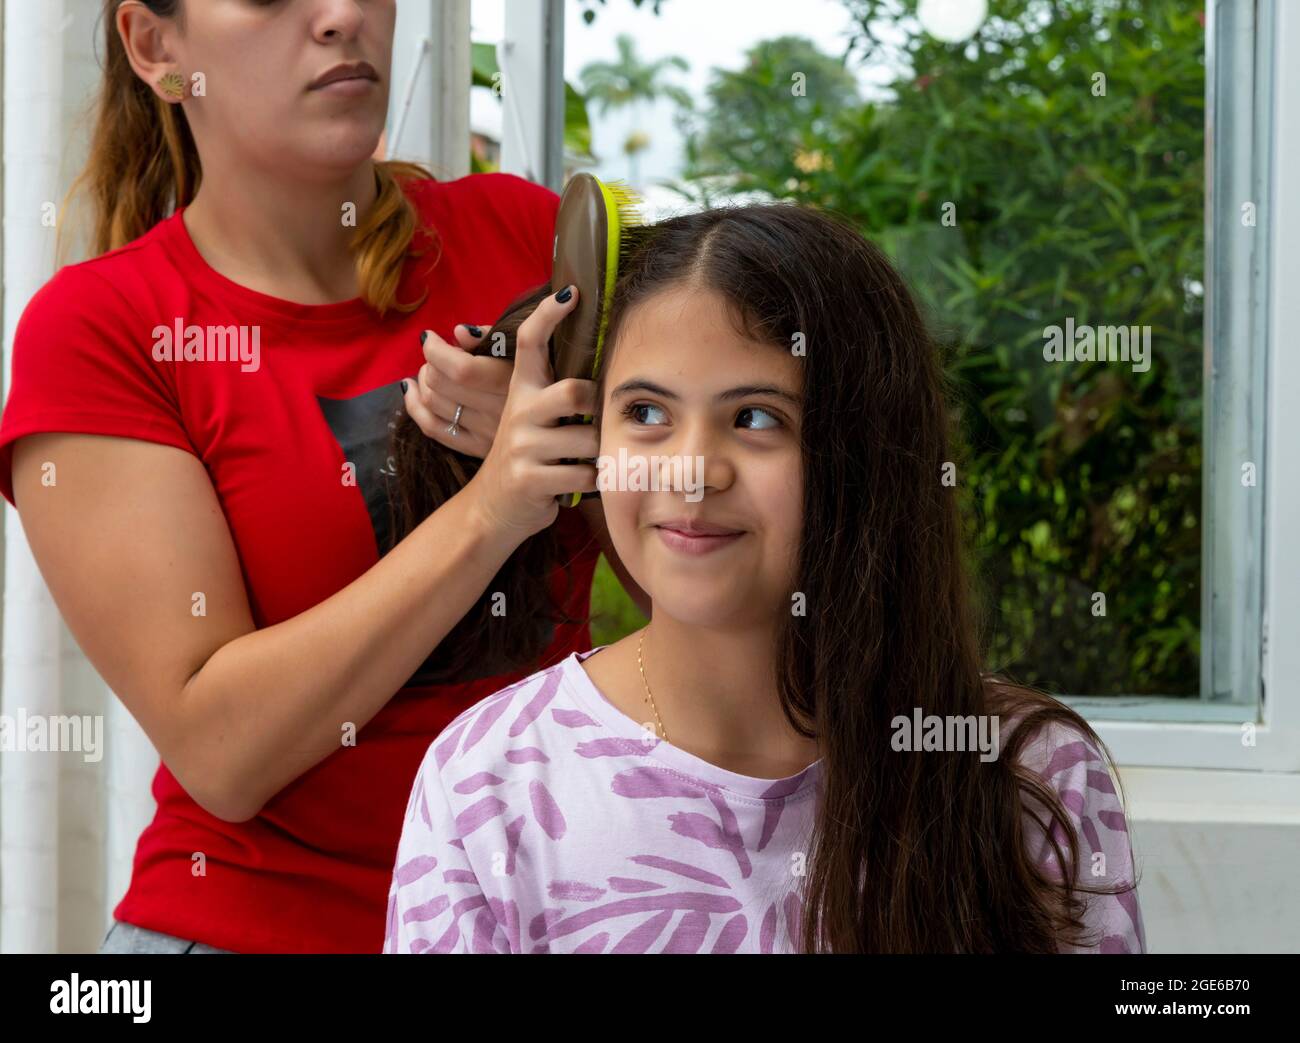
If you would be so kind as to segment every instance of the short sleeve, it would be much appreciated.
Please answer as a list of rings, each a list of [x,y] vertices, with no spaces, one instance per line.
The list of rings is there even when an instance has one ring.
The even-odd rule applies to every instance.
[[[183,423],[169,365],[153,361],[151,327],[108,280],[86,262],[61,268],[29,301],[15,329],[10,379],[0,429],[0,492],[12,504],[12,443],[26,435],[44,432],[88,433],[138,438],[195,452]]]
[[[457,818],[452,812],[437,765],[436,742],[430,748],[415,779],[403,822],[388,899],[384,954],[509,953],[509,941],[495,914],[466,853]]]
[[[1085,914],[1086,945],[1060,945],[1061,953],[1134,954],[1146,952],[1146,940],[1136,885],[1136,876],[1128,825],[1114,780],[1098,749],[1076,729],[1054,724],[1027,743],[1025,762],[1056,791],[1080,839],[1076,881],[1084,887],[1125,888],[1118,894],[1075,893],[1087,903]],[[1053,846],[1041,826],[1025,819],[1032,859],[1059,881],[1061,872]],[[1053,836],[1068,856],[1068,845],[1060,823],[1052,821]],[[1036,817],[1045,818],[1046,811],[1035,805]]]
[[[540,269],[550,277],[553,263],[555,227],[561,197],[545,186],[511,174],[502,174],[514,190],[520,210],[520,227],[528,230],[528,241],[532,243]]]

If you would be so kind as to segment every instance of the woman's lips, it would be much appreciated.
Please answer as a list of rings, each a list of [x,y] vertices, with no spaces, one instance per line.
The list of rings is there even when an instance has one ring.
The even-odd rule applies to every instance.
[[[716,533],[709,533],[685,531],[666,526],[656,526],[661,540],[669,549],[691,555],[704,555],[733,543],[745,534],[744,532]]]
[[[375,81],[367,78],[357,77],[350,77],[345,79],[336,80],[312,90],[329,95],[350,96],[359,96],[367,93],[376,86]]]

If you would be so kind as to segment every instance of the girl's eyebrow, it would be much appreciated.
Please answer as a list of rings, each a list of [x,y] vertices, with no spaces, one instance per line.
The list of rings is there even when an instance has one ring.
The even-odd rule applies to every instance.
[[[800,399],[783,388],[773,385],[744,385],[728,389],[717,394],[714,400],[727,401],[758,395],[770,395],[786,401],[798,407],[801,403]],[[618,385],[611,393],[612,398],[626,392],[639,390],[646,391],[672,401],[679,401],[681,396],[661,386],[643,378],[633,378]]]

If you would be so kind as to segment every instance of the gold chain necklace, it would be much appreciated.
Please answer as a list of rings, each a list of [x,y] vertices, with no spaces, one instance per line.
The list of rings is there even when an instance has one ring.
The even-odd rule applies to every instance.
[[[659,732],[665,742],[669,739],[663,726],[646,678],[642,656],[642,648],[646,630],[643,628],[638,643],[638,664],[645,689],[646,698],[655,717]]]

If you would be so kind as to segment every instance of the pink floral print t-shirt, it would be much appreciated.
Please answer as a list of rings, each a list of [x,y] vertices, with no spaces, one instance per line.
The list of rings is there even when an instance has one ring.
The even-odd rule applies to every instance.
[[[730,772],[663,741],[608,702],[578,664],[598,649],[571,656],[477,703],[455,719],[429,747],[413,785],[400,838],[387,907],[385,953],[599,953],[796,952],[802,906],[798,891],[815,813],[820,761],[785,779],[759,779]],[[1081,836],[1080,881],[1095,885],[1133,879],[1128,829],[1111,779],[1096,750],[1072,730],[1060,743],[1060,726],[1027,744],[1025,755],[1042,759],[1040,774],[1058,791]],[[1085,896],[1097,943],[1085,952],[1143,952],[1146,944],[1135,890],[1118,896]],[[1028,827],[1040,865],[1055,861],[1042,827]]]

